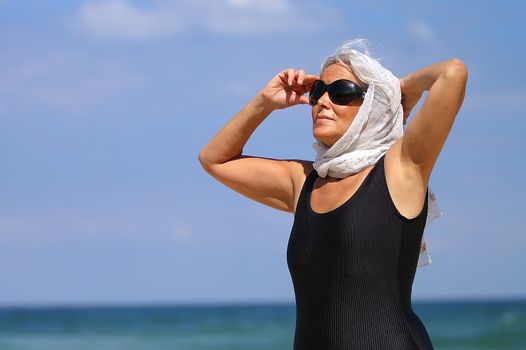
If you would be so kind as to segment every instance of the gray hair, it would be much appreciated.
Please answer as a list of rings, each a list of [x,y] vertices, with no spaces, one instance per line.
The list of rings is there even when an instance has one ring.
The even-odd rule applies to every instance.
[[[391,85],[385,80],[383,75],[378,75],[378,66],[382,66],[378,60],[370,56],[368,46],[368,41],[365,39],[355,39],[346,41],[339,46],[334,53],[325,59],[321,66],[321,73],[329,66],[333,64],[340,64],[344,66],[356,76],[362,82],[368,85],[373,84],[378,95],[380,101],[388,105],[390,105],[395,94]]]

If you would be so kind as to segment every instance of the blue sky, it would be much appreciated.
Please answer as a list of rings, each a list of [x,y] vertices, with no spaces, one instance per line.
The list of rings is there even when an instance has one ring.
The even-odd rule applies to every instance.
[[[418,269],[413,288],[413,300],[526,296],[525,259],[526,233],[523,222],[526,168],[524,162],[526,120],[523,106],[526,99],[526,47],[520,44],[526,31],[523,1],[506,1],[497,6],[494,1],[461,2],[369,1],[358,6],[342,1],[304,2],[292,0],[64,1],[28,1],[0,0],[0,271],[0,304],[145,303],[174,303],[276,301],[293,302],[294,294],[286,262],[286,248],[293,216],[256,203],[221,185],[201,169],[196,155],[208,140],[281,69],[292,66],[317,74],[321,61],[346,39],[368,38],[373,54],[399,77],[431,64],[454,57],[462,58],[470,73],[465,101],[432,175],[431,183],[445,215],[428,226],[426,238],[434,264]],[[272,114],[254,133],[243,153],[264,157],[314,159],[309,107],[299,106]]]

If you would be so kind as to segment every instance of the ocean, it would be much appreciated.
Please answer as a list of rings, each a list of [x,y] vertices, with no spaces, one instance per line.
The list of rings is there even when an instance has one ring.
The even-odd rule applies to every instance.
[[[178,350],[284,350],[292,348],[295,317],[294,304],[249,304],[241,305],[134,306],[24,307],[0,307],[0,350],[159,350],[163,349]],[[454,301],[413,302],[413,310],[423,320],[436,350],[471,350],[486,349],[513,350],[526,349],[526,300]]]

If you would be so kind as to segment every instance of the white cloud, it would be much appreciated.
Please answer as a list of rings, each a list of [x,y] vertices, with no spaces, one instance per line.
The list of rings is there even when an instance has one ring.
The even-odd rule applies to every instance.
[[[523,117],[523,107],[526,100],[526,89],[522,88],[509,89],[500,89],[493,91],[484,91],[473,93],[467,92],[461,111],[465,110],[474,113],[473,116],[478,118],[483,116],[500,119],[504,118]]]
[[[176,239],[185,239],[189,237],[193,234],[193,230],[192,229],[189,225],[183,224],[176,224],[173,228],[173,235],[174,235]]]
[[[9,218],[5,218],[0,218],[0,237],[4,237],[14,235],[25,235],[35,233],[38,228],[24,220]]]
[[[253,91],[252,92],[253,88],[249,83],[238,81],[229,81],[231,82],[227,82],[224,88],[226,91],[235,96],[240,97],[246,98],[252,95]]]
[[[290,5],[289,5],[286,0],[267,0],[263,1],[247,0],[226,0],[226,3],[234,8],[253,10],[264,12],[273,13],[285,13],[291,10]]]
[[[199,30],[219,34],[234,34],[238,35],[284,31],[291,32],[300,30],[304,32],[310,28],[304,24],[314,20],[314,13],[318,21],[323,22],[320,16],[329,19],[331,13],[325,8],[314,8],[313,5],[292,6],[289,0],[269,0],[265,1],[249,0],[179,0],[171,2],[158,1],[146,8],[133,5],[125,0],[109,0],[104,2],[88,2],[81,6],[76,17],[76,24],[89,34],[99,38],[138,41],[151,40],[163,37],[175,35],[185,31]]]
[[[180,222],[173,225],[152,217],[147,214],[143,217],[137,216],[130,216],[130,212],[120,212],[116,210],[108,210],[77,208],[76,209],[56,207],[29,211],[13,212],[8,215],[0,216],[0,245],[4,242],[32,242],[36,244],[47,244],[57,240],[80,239],[88,239],[92,241],[106,240],[109,236],[116,237],[126,237],[126,239],[139,239],[143,237],[150,237],[157,240],[164,239],[182,241],[193,237],[194,229],[190,224]]]
[[[47,212],[23,213],[9,217],[0,217],[0,241],[20,241],[22,242],[30,240],[35,243],[47,243],[46,241],[57,239],[63,239],[69,237],[86,237],[103,239],[110,232],[114,234],[133,232],[129,224],[125,225],[121,222],[109,217],[101,215],[95,216],[88,216],[73,212],[63,213],[52,210]]]
[[[426,44],[430,44],[434,43],[436,37],[433,29],[430,24],[422,20],[414,19],[409,21],[407,25],[407,31],[410,36],[414,39],[421,43]]]
[[[117,101],[130,92],[141,88],[149,84],[148,79],[127,67],[124,62],[114,59],[100,59],[81,54],[65,52],[55,52],[51,55],[39,58],[29,58],[25,61],[0,66],[0,95],[4,101],[2,106],[5,111],[45,106],[67,113],[85,111],[109,101]]]
[[[99,37],[136,40],[143,40],[176,33],[180,30],[180,26],[177,14],[174,11],[164,12],[162,8],[146,9],[135,8],[124,0],[111,0],[103,3],[88,3],[81,6],[79,16],[80,23],[84,26],[87,31]]]

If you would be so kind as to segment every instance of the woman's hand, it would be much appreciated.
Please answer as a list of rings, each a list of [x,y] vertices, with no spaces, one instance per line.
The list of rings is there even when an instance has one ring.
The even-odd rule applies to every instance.
[[[411,89],[408,85],[406,81],[407,78],[401,78],[400,81],[400,85],[402,97],[401,103],[403,108],[404,113],[403,120],[403,124],[405,125],[409,116],[411,111],[418,102],[422,96],[424,90],[415,89]]]
[[[264,99],[268,103],[272,106],[272,109],[282,109],[299,104],[308,104],[309,100],[308,96],[303,96],[310,91],[312,85],[319,77],[315,75],[306,74],[304,70],[297,70],[290,68],[280,72],[261,90],[260,94]]]

